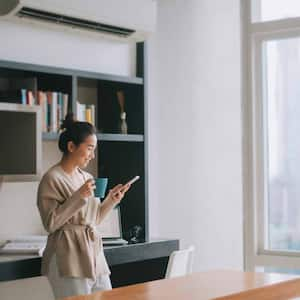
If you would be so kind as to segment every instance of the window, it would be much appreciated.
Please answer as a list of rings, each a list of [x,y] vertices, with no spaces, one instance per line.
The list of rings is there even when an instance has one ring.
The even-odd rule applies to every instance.
[[[253,0],[246,1],[240,0],[250,22],[244,35],[250,38],[246,41],[249,60],[246,78],[248,78],[247,87],[247,99],[251,105],[246,109],[245,130],[249,139],[247,153],[244,158],[245,168],[252,170],[244,182],[249,195],[246,199],[245,208],[246,221],[245,240],[246,269],[251,270],[259,269],[266,270],[300,270],[300,0],[294,0]],[[247,61],[245,57],[245,66]]]
[[[252,0],[251,7],[251,18],[252,22],[262,22],[274,20],[292,18],[300,16],[300,0]]]
[[[265,105],[266,129],[266,138],[265,142],[267,151],[265,158],[267,171],[265,180],[267,181],[267,194],[266,201],[267,213],[266,217],[267,223],[267,236],[265,242],[265,248],[271,250],[296,250],[300,251],[300,86],[299,82],[300,76],[300,38],[289,38],[287,39],[267,41],[262,44],[263,56],[263,66],[265,70],[263,80],[263,88],[265,92],[263,99]]]

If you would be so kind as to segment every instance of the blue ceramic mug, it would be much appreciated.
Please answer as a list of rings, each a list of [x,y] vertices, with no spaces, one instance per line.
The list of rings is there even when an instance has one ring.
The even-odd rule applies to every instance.
[[[104,198],[108,182],[108,178],[95,178],[95,184],[96,188],[94,194],[95,192],[95,197]]]

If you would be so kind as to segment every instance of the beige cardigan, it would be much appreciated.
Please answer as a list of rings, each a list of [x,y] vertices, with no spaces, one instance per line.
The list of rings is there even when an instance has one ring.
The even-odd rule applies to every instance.
[[[96,276],[110,273],[104,254],[101,237],[100,237],[94,226],[100,224],[103,219],[114,206],[114,203],[108,198],[100,204],[99,198],[91,197],[85,199],[80,197],[78,190],[86,180],[92,177],[89,173],[85,172],[78,168],[74,175],[70,175],[64,172],[61,166],[57,164],[50,169],[43,177],[39,185],[37,202],[42,221],[45,228],[49,233],[46,247],[42,261],[42,274],[47,274],[51,257],[55,252],[60,276],[88,278],[96,278]]]

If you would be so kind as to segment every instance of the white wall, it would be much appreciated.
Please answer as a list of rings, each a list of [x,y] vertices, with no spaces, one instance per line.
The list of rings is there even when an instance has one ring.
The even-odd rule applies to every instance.
[[[150,198],[150,236],[179,237],[183,248],[193,243],[196,247],[195,268],[199,270],[218,268],[242,268],[243,264],[242,190],[241,128],[240,65],[240,39],[239,0],[234,0],[164,0],[159,1],[157,33],[148,42],[149,88],[149,120],[150,134],[149,138]]]
[[[15,23],[7,21],[0,21],[0,35],[1,39],[0,56],[1,59],[61,67],[75,69],[93,71],[123,75],[133,75],[135,72],[135,61],[132,55],[135,46],[131,44],[109,41],[97,36],[97,34],[85,34],[77,31],[73,33],[71,30],[58,30],[57,26],[48,28],[46,25],[29,22]]]
[[[197,248],[195,265],[197,270],[216,268],[242,268],[242,243],[241,132],[239,7],[239,0],[159,0],[157,33],[149,41],[149,131],[150,205],[150,236],[180,238],[183,247],[193,243]],[[53,32],[47,29],[0,22],[0,39],[6,43],[0,47],[0,59],[52,65],[126,75],[133,74],[132,47],[83,36],[79,37],[68,32]],[[17,233],[37,233],[41,228],[35,205],[37,183],[4,184],[0,193],[0,239],[4,234]],[[55,144],[47,141],[44,145],[47,166],[60,157]]]
[[[0,59],[45,65],[115,74],[124,75],[135,75],[135,45],[110,41],[99,38],[95,35],[85,35],[62,30],[60,31],[51,29],[44,26],[39,26],[28,23],[19,24],[5,21],[0,21],[0,38],[1,42],[0,53]],[[29,183],[4,183],[0,189],[0,240],[9,237],[20,234],[38,234],[43,232],[43,230],[36,206],[36,194],[38,182],[31,182]],[[57,148],[57,142],[43,142],[43,170],[46,170],[60,159],[61,155]]]

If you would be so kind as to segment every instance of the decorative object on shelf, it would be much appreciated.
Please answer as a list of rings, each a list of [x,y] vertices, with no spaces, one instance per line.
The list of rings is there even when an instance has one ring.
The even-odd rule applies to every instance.
[[[126,120],[125,103],[125,98],[124,93],[122,90],[118,90],[120,91],[117,91],[117,95],[118,101],[120,108],[120,114],[119,129],[118,127],[119,133],[123,134],[127,134],[128,132],[128,128]]]
[[[127,127],[126,116],[126,112],[122,112],[120,115],[120,133],[123,134],[127,134],[128,132]]]
[[[126,241],[127,239],[130,244],[140,243],[145,241],[143,237],[143,227],[139,225],[135,225],[129,229],[126,235]]]

